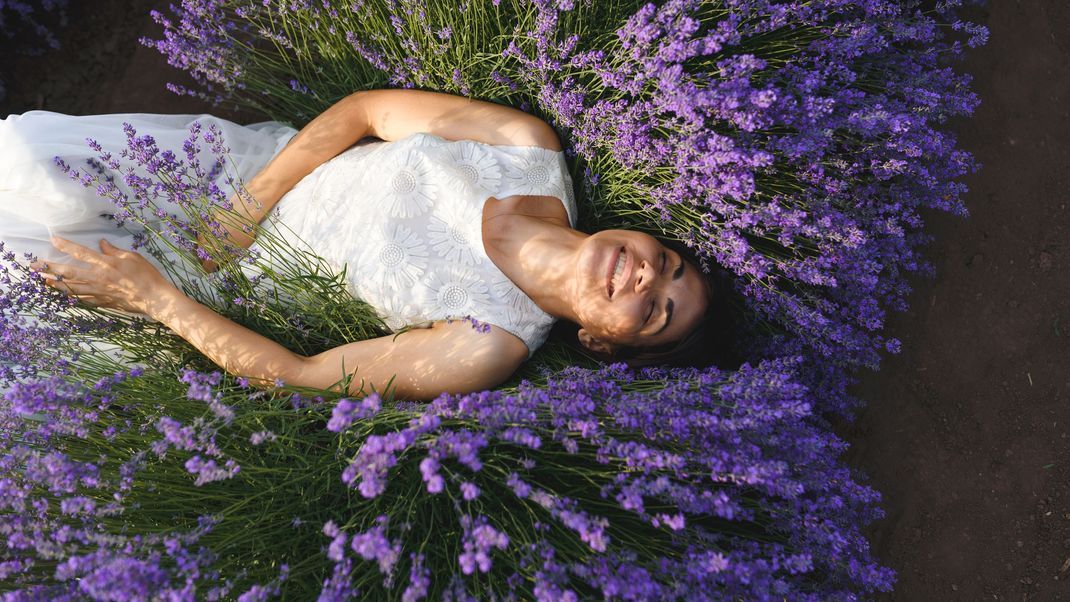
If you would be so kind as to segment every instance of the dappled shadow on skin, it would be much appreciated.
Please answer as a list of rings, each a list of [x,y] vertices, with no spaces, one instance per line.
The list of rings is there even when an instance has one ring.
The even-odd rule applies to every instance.
[[[386,392],[388,385],[396,398],[424,401],[433,399],[442,393],[468,393],[491,388],[505,381],[527,357],[527,347],[518,337],[491,325],[489,332],[479,332],[467,321],[435,322],[430,328],[417,328],[393,335],[346,344],[302,360],[291,384],[323,389],[334,386],[347,374],[353,374],[348,393],[354,395],[373,391]]]
[[[531,145],[560,150],[560,142],[551,127],[532,115],[515,108],[495,103],[485,106],[473,106],[478,101],[458,96],[456,108],[443,111],[435,97],[441,94],[427,92],[425,99],[423,92],[409,90],[407,95],[388,99],[391,103],[377,102],[371,112],[375,116],[374,129],[377,135],[386,140],[398,140],[412,133],[407,123],[425,123],[423,129],[432,134],[450,140],[472,140],[470,132],[477,127],[480,134],[479,142],[492,145]],[[533,124],[541,124],[546,128],[532,128]],[[429,114],[429,105],[434,114]]]

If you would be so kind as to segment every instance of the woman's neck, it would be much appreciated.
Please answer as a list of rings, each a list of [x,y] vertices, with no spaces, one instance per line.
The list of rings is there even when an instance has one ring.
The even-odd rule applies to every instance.
[[[567,215],[563,221],[559,216],[549,216],[537,209],[533,211],[517,205],[510,206],[500,201],[502,205],[485,208],[483,223],[483,242],[488,256],[501,271],[544,311],[558,318],[578,321],[574,311],[576,255],[582,243],[589,235],[567,226]]]

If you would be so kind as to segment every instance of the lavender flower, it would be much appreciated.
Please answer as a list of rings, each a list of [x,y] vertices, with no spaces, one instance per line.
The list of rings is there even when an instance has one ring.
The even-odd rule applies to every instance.
[[[259,445],[266,441],[273,441],[277,440],[276,434],[270,431],[258,431],[250,435],[250,443],[253,445]]]
[[[359,402],[348,399],[341,399],[333,410],[331,419],[326,428],[333,432],[343,432],[356,420],[368,419],[376,414],[381,408],[381,399],[378,394],[372,393],[365,397]]]
[[[467,575],[473,574],[477,569],[483,573],[489,572],[492,563],[489,553],[494,549],[506,549],[509,544],[509,537],[492,527],[485,516],[480,516],[474,519],[465,514],[461,519],[464,530],[464,551],[458,559],[463,573]]]
[[[430,576],[430,572],[424,564],[424,556],[421,554],[411,554],[410,581],[403,593],[402,598],[402,602],[416,602],[426,598],[431,581]]]
[[[353,551],[365,560],[374,560],[378,563],[379,571],[388,577],[392,576],[394,567],[400,555],[400,543],[388,540],[385,534],[389,519],[384,514],[376,519],[377,526],[365,532],[353,536],[350,544]]]
[[[206,461],[199,455],[195,455],[185,462],[185,467],[189,473],[198,475],[195,484],[198,486],[215,481],[228,479],[233,477],[240,471],[240,467],[232,459],[228,459],[225,463],[225,467],[219,467],[215,461],[210,459]]]
[[[206,402],[215,414],[228,422],[233,419],[233,411],[221,405],[218,400],[223,396],[212,389],[221,383],[222,374],[218,372],[214,372],[209,375],[204,375],[192,370],[184,370],[179,380],[190,385],[187,394],[187,398]]]

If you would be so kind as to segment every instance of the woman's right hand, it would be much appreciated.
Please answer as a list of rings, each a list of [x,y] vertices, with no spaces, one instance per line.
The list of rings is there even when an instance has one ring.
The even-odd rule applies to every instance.
[[[205,259],[200,262],[202,267],[206,273],[212,273],[218,270],[218,265],[213,260],[209,259]],[[197,234],[197,242],[199,246],[203,248],[206,242],[202,234]]]
[[[369,126],[362,98],[364,93],[360,92],[344,97],[315,118],[290,139],[284,147],[252,179],[245,183],[247,199],[236,193],[229,199],[234,211],[243,215],[252,223],[259,224],[281,198],[314,169],[354,145],[369,133]],[[253,235],[242,231],[240,227],[224,224],[230,245],[247,248],[253,243]],[[213,260],[200,260],[205,272],[215,272],[219,267]],[[203,247],[204,239],[199,235],[197,240]]]
[[[240,226],[230,224],[233,218],[220,222],[219,226],[223,229],[226,234],[224,239],[216,241],[217,247],[220,243],[234,247],[248,248],[254,241],[255,233],[247,232]],[[245,220],[255,220],[258,224],[261,219],[258,215],[260,207],[255,210],[249,209],[247,203],[239,204],[241,197],[236,192],[229,200],[230,205],[237,212],[243,214]],[[203,259],[199,262],[207,274],[217,271],[219,267],[218,263],[211,259]],[[207,250],[207,239],[205,233],[198,233],[196,240],[199,247]],[[213,218],[220,219],[218,213],[213,213]]]

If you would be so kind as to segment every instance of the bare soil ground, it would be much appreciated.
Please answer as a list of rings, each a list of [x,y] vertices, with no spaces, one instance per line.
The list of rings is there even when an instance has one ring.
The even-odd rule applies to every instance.
[[[980,16],[992,31],[988,46],[970,52],[961,68],[973,75],[982,103],[972,119],[955,124],[962,145],[984,165],[968,182],[968,220],[937,215],[928,220],[936,239],[927,253],[937,269],[937,280],[918,282],[907,313],[892,317],[887,329],[903,340],[903,353],[886,361],[879,373],[866,376],[856,391],[869,404],[854,426],[840,430],[853,445],[848,460],[871,475],[873,485],[883,493],[888,516],[869,531],[877,556],[900,573],[894,600],[1070,600],[1070,184],[1070,3],[1047,0],[992,1]]]
[[[866,473],[884,496],[887,516],[868,530],[876,555],[900,574],[897,588],[888,600],[1070,600],[1070,191],[1070,3],[1051,0],[998,0],[976,14],[992,31],[988,46],[970,52],[960,68],[972,74],[983,103],[973,118],[953,124],[962,142],[985,166],[968,180],[970,219],[931,214],[929,224],[936,239],[927,252],[937,268],[936,281],[917,280],[909,313],[892,315],[887,330],[903,340],[903,352],[886,360],[880,372],[864,375],[855,392],[869,402],[854,424],[838,424],[838,431],[853,444],[846,460]],[[14,45],[0,43],[8,94],[0,103],[0,116],[39,108],[72,114],[139,112],[213,114],[244,124],[264,120],[264,116],[174,95],[163,87],[167,81],[193,86],[186,74],[167,65],[161,54],[136,42],[141,35],[159,36],[160,29],[147,14],[151,8],[167,13],[164,0],[72,2],[69,25],[59,32],[62,48],[39,57],[14,57]]]

